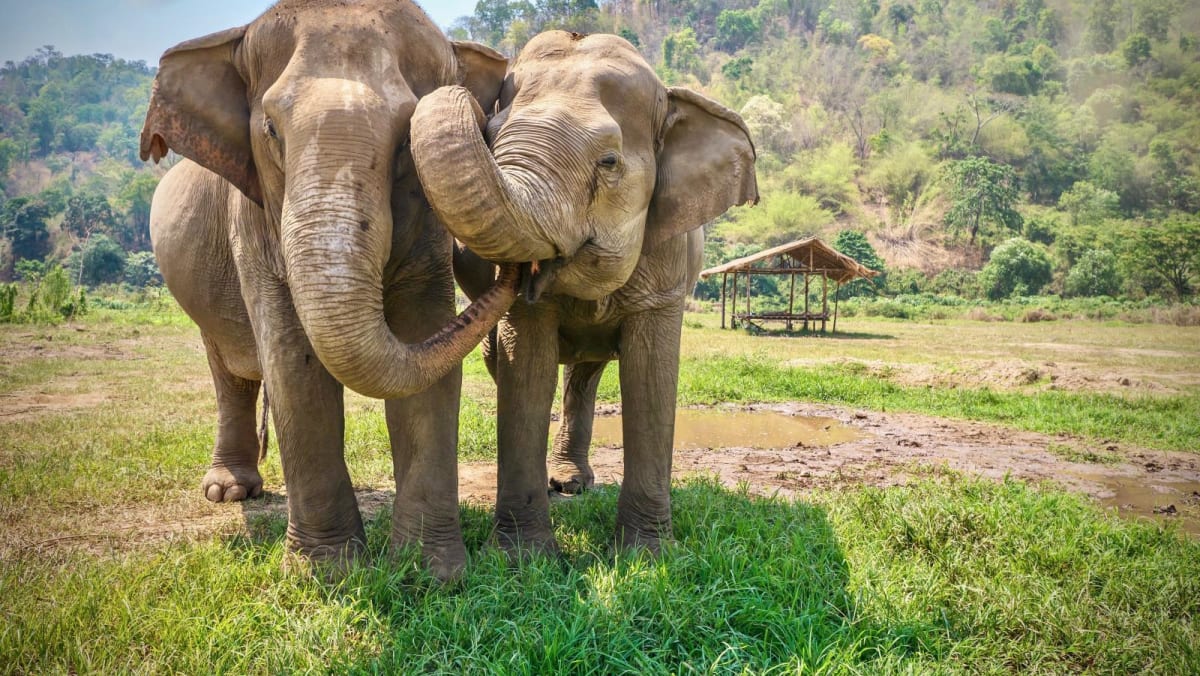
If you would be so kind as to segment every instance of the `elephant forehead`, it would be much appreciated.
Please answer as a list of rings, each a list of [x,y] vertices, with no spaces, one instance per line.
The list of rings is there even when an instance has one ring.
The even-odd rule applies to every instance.
[[[453,79],[458,68],[448,42],[422,12],[410,3],[387,2],[380,0],[356,2],[319,0],[313,1],[280,2],[248,28],[245,46],[252,77],[258,75],[266,85],[280,77],[341,77],[361,80],[376,76],[383,84],[389,77],[401,74],[413,83],[413,89],[431,89]]]

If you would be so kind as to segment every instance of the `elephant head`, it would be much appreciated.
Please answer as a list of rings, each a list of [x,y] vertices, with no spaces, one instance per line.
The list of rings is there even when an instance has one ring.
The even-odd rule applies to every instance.
[[[744,123],[737,114],[687,88],[665,87],[634,47],[620,37],[551,31],[535,37],[515,60],[503,84],[498,111],[486,126],[487,140],[479,133],[482,111],[466,90],[449,86],[421,100],[413,117],[412,154],[429,201],[448,229],[477,255],[495,262],[524,263],[535,288],[594,301],[625,285],[642,254],[677,235],[699,227],[734,205],[757,202],[754,147]]]
[[[221,176],[264,210],[268,227],[241,240],[238,246],[258,252],[268,263],[266,273],[290,299],[319,359],[340,382],[364,395],[387,398],[405,396],[428,386],[457,364],[507,308],[515,294],[515,269],[488,296],[449,326],[419,346],[401,343],[388,328],[384,315],[383,274],[393,246],[393,186],[412,165],[407,148],[411,115],[420,97],[445,84],[462,84],[485,106],[494,105],[507,64],[501,55],[478,45],[448,42],[417,6],[407,1],[282,0],[250,24],[182,43],[163,54],[141,137],[141,158],[159,160],[171,149]]]

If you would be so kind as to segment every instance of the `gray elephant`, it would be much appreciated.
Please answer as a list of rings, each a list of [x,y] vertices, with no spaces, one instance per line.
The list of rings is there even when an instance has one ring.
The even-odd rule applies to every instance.
[[[423,98],[412,119],[413,158],[431,204],[449,230],[474,253],[459,252],[460,284],[476,294],[492,276],[471,261],[522,262],[525,303],[517,302],[497,326],[494,373],[497,382],[499,470],[495,536],[501,547],[556,551],[548,510],[546,448],[558,363],[567,365],[568,437],[575,421],[574,443],[584,449],[583,463],[565,463],[577,482],[587,482],[586,448],[590,434],[590,400],[604,363],[619,358],[624,420],[625,466],[617,513],[617,543],[622,546],[644,546],[656,552],[663,537],[671,537],[670,476],[682,312],[702,258],[701,226],[734,205],[756,202],[755,152],[746,126],[735,113],[687,89],[665,87],[632,45],[616,36],[549,32],[535,37],[513,63],[502,90],[498,110],[480,135],[481,110],[466,90],[449,86]]]
[[[153,245],[168,287],[201,330],[217,395],[218,428],[211,469],[202,483],[210,501],[239,500],[262,493],[254,412],[260,382],[266,382],[288,493],[288,546],[306,562],[343,566],[364,549],[364,529],[343,455],[343,385],[370,397],[384,398],[397,486],[392,531],[393,547],[419,543],[425,563],[442,579],[456,575],[466,561],[458,517],[456,446],[462,357],[486,334],[516,297],[516,266],[459,317],[454,316],[450,237],[427,206],[407,148],[409,122],[419,97],[444,85],[461,84],[486,107],[495,104],[507,64],[501,55],[477,45],[449,42],[414,3],[403,1],[324,2],[316,0],[282,0],[251,24],[179,44],[162,56],[141,138],[141,156],[159,161],[170,149],[187,158],[167,172],[155,194],[151,219]]]

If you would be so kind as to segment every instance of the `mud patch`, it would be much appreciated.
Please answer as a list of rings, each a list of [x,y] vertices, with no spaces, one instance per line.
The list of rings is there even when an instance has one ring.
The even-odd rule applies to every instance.
[[[696,474],[714,476],[731,488],[746,483],[755,494],[800,497],[808,490],[863,486],[891,487],[947,470],[997,481],[1013,478],[1036,484],[1046,484],[1087,495],[1121,516],[1178,522],[1184,531],[1200,535],[1200,456],[1173,452],[1154,452],[1102,442],[1089,452],[1087,441],[1071,440],[1074,446],[1082,448],[1081,456],[1114,457],[1119,461],[1105,464],[1065,459],[1051,450],[1069,437],[1023,432],[992,425],[909,414],[867,412],[814,404],[797,403],[748,407],[747,411],[773,411],[780,414],[832,419],[864,434],[857,440],[821,447],[782,447],[767,449],[740,447],[675,450],[673,462],[676,479]],[[594,448],[592,463],[598,483],[621,483],[623,468],[621,448],[614,447]],[[495,498],[494,469],[466,465],[460,475],[466,480],[475,471],[488,475],[484,482],[472,482],[471,498],[485,503]]]
[[[831,417],[794,415],[778,411],[722,408],[679,409],[676,414],[674,448],[678,450],[693,450],[740,447],[763,449],[786,447],[804,447],[825,446],[857,440],[865,436],[865,432]],[[593,446],[622,446],[622,417],[617,414],[595,417],[593,432]]]
[[[1119,516],[1178,523],[1184,532],[1200,535],[1200,456],[1184,453],[1148,451],[1101,442],[1092,446],[1084,440],[1019,431],[992,425],[911,414],[870,412],[815,404],[796,403],[719,409],[719,414],[825,419],[860,435],[853,440],[827,445],[781,443],[776,447],[756,448],[744,437],[733,446],[715,448],[680,448],[674,452],[674,477],[713,476],[730,488],[745,484],[756,494],[801,498],[811,490],[867,486],[890,487],[949,472],[999,481],[1012,478],[1086,494]],[[172,491],[161,503],[46,511],[16,505],[0,514],[10,528],[0,529],[0,556],[51,556],[60,551],[84,551],[103,554],[179,540],[198,540],[235,535],[258,537],[287,517],[285,487],[268,485],[266,499],[217,505],[206,501],[197,486],[204,471],[196,473],[197,488]],[[494,462],[459,463],[459,498],[463,502],[488,508],[495,502],[497,469]],[[592,464],[598,483],[620,483],[623,478],[622,449],[616,446],[593,447]],[[369,517],[390,506],[395,488],[386,481],[356,490],[361,510]],[[1068,459],[1051,450],[1067,444],[1079,450],[1078,458],[1105,457],[1105,464]],[[619,406],[603,406],[597,420],[619,413]]]

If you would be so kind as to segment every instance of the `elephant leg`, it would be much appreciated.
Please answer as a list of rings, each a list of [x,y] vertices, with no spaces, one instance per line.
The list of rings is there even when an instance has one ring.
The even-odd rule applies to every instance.
[[[365,550],[365,532],[344,458],[344,426],[343,389],[319,361],[297,319],[276,301],[265,312],[276,319],[269,323],[259,322],[260,350],[288,495],[288,518],[287,539],[290,550],[315,564],[327,567],[334,576]],[[287,292],[281,289],[274,293],[286,298]]]
[[[496,358],[498,410],[498,485],[495,520],[497,544],[512,554],[534,551],[557,553],[558,549],[550,523],[546,455],[551,410],[557,383],[557,317],[550,303],[528,305],[519,301],[500,324]]]
[[[397,549],[412,545],[420,546],[425,567],[439,579],[448,580],[459,577],[466,563],[466,552],[463,542],[459,517],[457,455],[459,406],[461,386],[461,366],[455,368],[431,387],[407,398],[388,400],[385,404],[397,488],[392,519],[392,548]],[[410,307],[426,308],[425,312],[401,312],[390,322],[399,337],[408,343],[424,340],[450,319],[452,304],[447,297],[445,317],[427,311],[428,305],[411,302]]]
[[[619,548],[644,547],[655,553],[659,551],[661,539],[671,539],[670,485],[682,311],[680,307],[636,313],[625,318],[620,339],[620,377],[622,396],[624,451],[624,477],[618,500],[616,537]]]
[[[595,400],[599,382],[607,362],[583,362],[565,366],[563,376],[563,392],[562,423],[555,437],[551,458],[549,483],[551,488],[563,494],[578,494],[594,485],[594,474],[588,460],[589,447],[592,436]]]
[[[256,406],[260,385],[259,381],[240,378],[229,371],[215,341],[206,334],[202,334],[216,394],[218,409],[218,426],[211,467],[202,481],[202,489],[207,499],[213,502],[229,502],[258,497],[262,494],[263,481],[258,469],[260,450],[256,427]]]

